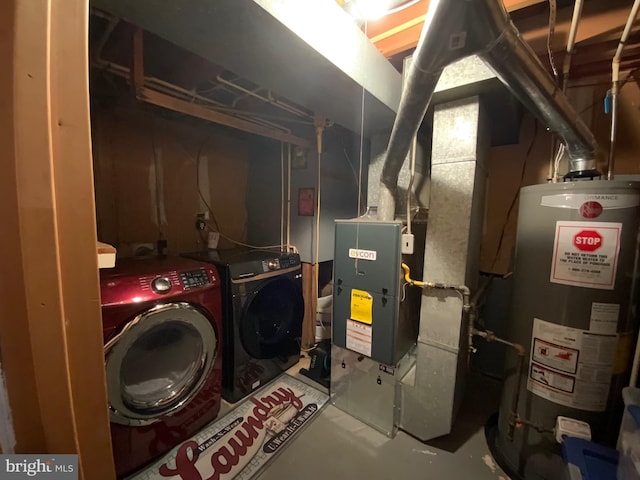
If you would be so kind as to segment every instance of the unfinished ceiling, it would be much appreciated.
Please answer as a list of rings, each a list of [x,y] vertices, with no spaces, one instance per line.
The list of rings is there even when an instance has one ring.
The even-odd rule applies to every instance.
[[[402,60],[415,48],[429,4],[428,0],[412,1],[408,7],[366,25],[358,24],[332,0],[316,2],[253,0],[177,0],[169,7],[162,1],[93,0],[90,34],[93,73],[117,77],[122,85],[133,85],[138,99],[166,108],[308,148],[313,145],[315,127],[335,122],[355,132],[360,132],[363,112],[365,135],[391,127],[399,101]],[[570,74],[571,83],[607,82],[609,78],[611,61],[630,8],[627,0],[586,0],[577,36]],[[549,1],[545,0],[502,0],[523,36],[548,68]],[[556,63],[561,66],[573,9],[573,0],[559,0],[555,31],[549,42]],[[640,65],[640,30],[635,26],[622,59],[622,70],[633,74]],[[336,19],[318,26],[320,18]],[[360,110],[364,94],[365,112]],[[365,31],[371,43],[363,41]],[[347,49],[352,42],[358,48]]]
[[[585,0],[576,40],[576,50],[572,58],[570,81],[586,81],[610,77],[612,59],[633,2],[627,0]],[[419,0],[403,10],[378,20],[368,22],[367,33],[370,39],[383,55],[392,58],[402,58],[416,47],[429,4],[429,0]],[[547,48],[549,34],[550,6],[549,0],[503,0],[504,5],[522,36],[538,55],[544,65],[550,69]],[[574,4],[574,0],[557,0],[557,12],[554,30],[549,42],[556,64],[561,65],[563,60],[569,33]],[[635,23],[630,40],[626,44],[622,62],[622,69],[628,71],[640,68],[640,22]]]
[[[361,131],[362,123],[360,112],[363,93],[366,106],[364,128],[366,133],[390,127],[400,98],[401,76],[368,40],[349,15],[332,1],[301,2],[297,0],[177,0],[170,2],[162,0],[148,0],[133,2],[125,0],[93,0],[92,5],[111,15],[136,25],[235,74],[294,102],[355,132]]]

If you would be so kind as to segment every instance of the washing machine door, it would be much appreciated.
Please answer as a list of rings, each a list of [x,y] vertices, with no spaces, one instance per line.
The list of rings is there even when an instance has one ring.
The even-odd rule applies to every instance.
[[[248,354],[257,359],[268,359],[293,355],[299,355],[301,330],[304,311],[304,302],[301,289],[295,282],[283,275],[269,280],[263,283],[247,298],[241,319],[239,323],[240,337],[244,348]]]
[[[185,406],[199,391],[212,369],[217,351],[217,337],[211,322],[203,313],[187,303],[172,303],[155,307],[136,317],[105,345],[105,362],[111,422],[128,425],[145,425],[155,422],[161,417],[175,413]]]

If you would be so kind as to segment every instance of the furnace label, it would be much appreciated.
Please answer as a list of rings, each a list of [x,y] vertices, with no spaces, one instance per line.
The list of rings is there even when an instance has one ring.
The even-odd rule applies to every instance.
[[[550,281],[554,283],[598,289],[614,290],[622,227],[622,223],[604,222],[589,222],[557,221],[556,228],[550,277]]]
[[[347,320],[346,339],[346,348],[356,352],[371,357],[372,333],[372,327],[352,320]]]
[[[606,407],[610,383],[613,372],[613,365],[618,339],[616,335],[604,335],[585,330],[559,325],[534,318],[531,347],[529,375],[527,389],[536,395],[558,404],[589,411],[604,411]]]
[[[370,325],[372,324],[372,319],[373,299],[372,295],[368,292],[356,289],[352,289],[351,294],[351,304],[350,313],[351,311],[350,319]]]

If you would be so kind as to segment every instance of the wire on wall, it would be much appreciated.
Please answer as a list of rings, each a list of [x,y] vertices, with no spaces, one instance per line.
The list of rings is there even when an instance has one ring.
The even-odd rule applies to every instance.
[[[538,121],[534,119],[534,129],[531,140],[527,149],[523,162],[521,171],[520,180],[518,184],[518,188],[509,206],[501,232],[494,259],[491,265],[491,270],[493,270],[497,262],[504,240],[507,227],[512,213],[519,198],[521,188],[522,188],[526,172],[527,164],[538,134]]]
[[[362,177],[363,161],[364,139],[364,126],[365,104],[365,89],[363,84],[361,92],[361,104],[360,119],[361,123],[359,145],[359,167],[358,190],[357,208],[359,218],[361,215],[361,193]],[[356,243],[355,248],[359,250],[359,235],[360,219],[356,223]],[[368,21],[365,19],[363,30],[365,39],[367,38],[368,30]],[[353,264],[357,275],[358,269],[358,258],[357,254]]]
[[[214,211],[209,203],[205,198],[201,188],[200,173],[200,164],[204,148],[211,139],[213,135],[209,135],[203,140],[198,149],[195,160],[196,160],[196,183],[198,194],[203,203],[211,215],[212,223],[204,221],[205,225],[212,231],[218,232],[221,237],[234,244],[237,245],[255,249],[276,249],[281,247],[281,245],[276,245],[258,246],[238,241],[223,233],[221,230]]]
[[[557,5],[556,0],[549,0],[549,23],[547,39],[547,51],[551,68],[553,73],[554,79],[557,86],[559,77],[557,68],[555,64],[552,48],[553,39],[555,34],[555,30],[557,13]]]

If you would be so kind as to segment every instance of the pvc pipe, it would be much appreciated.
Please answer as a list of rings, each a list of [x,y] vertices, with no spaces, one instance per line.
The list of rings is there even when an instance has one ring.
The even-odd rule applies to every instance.
[[[637,386],[638,376],[640,368],[640,336],[639,334],[636,344],[635,352],[633,361],[631,374],[629,384],[629,386],[635,387]]]
[[[285,228],[284,224],[285,192],[285,186],[284,182],[285,178],[284,163],[284,144],[281,140],[280,145],[280,158],[281,180],[281,203],[280,210],[281,208],[280,231],[280,249],[284,252],[284,242]]]
[[[615,54],[612,61],[612,86],[611,90],[612,110],[610,144],[608,163],[607,177],[608,181],[613,179],[613,172],[616,141],[617,125],[617,99],[619,88],[619,72],[621,56],[626,42],[629,36],[634,22],[640,8],[640,0],[635,0],[629,15]]]
[[[632,366],[632,368],[629,385],[633,387],[637,387],[638,376],[640,368],[640,334],[637,339],[635,351]],[[637,273],[640,260],[640,232],[638,232],[638,236],[636,244],[636,251],[633,271]],[[638,279],[636,274],[634,275],[632,281],[630,299],[633,300],[633,296],[636,292]],[[633,314],[631,310],[634,301],[630,301],[629,306],[629,315]]]
[[[407,233],[410,235],[412,234],[411,225],[411,196],[415,175],[416,160],[417,150],[417,136],[415,136],[411,146],[410,157],[410,179],[409,184],[407,189],[406,204],[407,229]]]
[[[576,34],[581,16],[583,4],[583,0],[576,0],[574,8],[571,26],[570,28],[565,57],[563,63],[563,81],[562,90],[566,93],[567,86],[571,63],[571,59],[574,52]]]
[[[288,155],[287,178],[287,226],[286,235],[287,249],[289,249],[291,244],[291,237],[290,239],[291,231],[291,175],[292,171],[291,164],[291,144],[287,144],[288,148]]]
[[[572,56],[575,49],[575,40],[579,23],[581,16],[583,4],[583,0],[576,0],[574,7],[565,56],[562,69],[563,77],[562,89],[563,93],[566,93],[568,82]],[[558,152],[556,154],[556,146],[558,143],[554,136],[552,143],[552,154],[551,159],[552,165],[551,182],[556,183],[558,178],[559,163]]]

